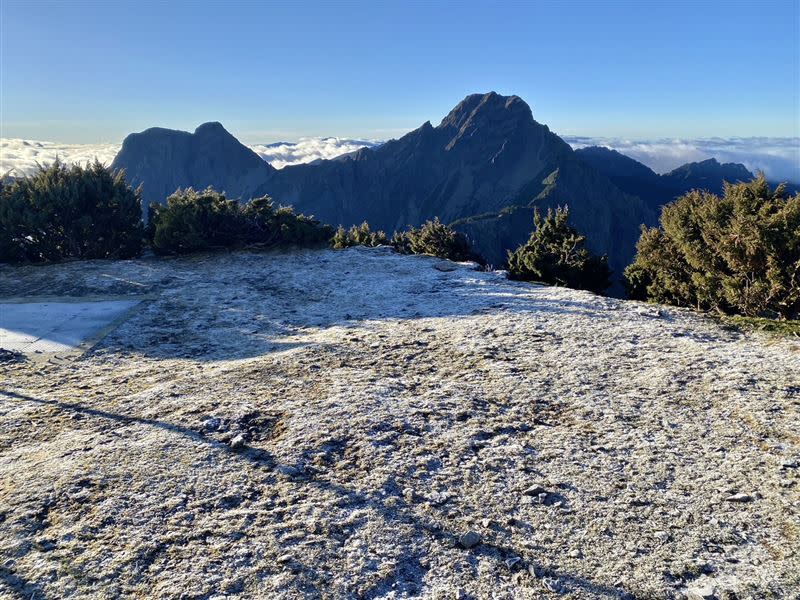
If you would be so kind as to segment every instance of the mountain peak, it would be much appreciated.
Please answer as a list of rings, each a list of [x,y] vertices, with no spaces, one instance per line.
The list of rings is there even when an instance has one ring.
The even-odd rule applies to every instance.
[[[666,174],[666,177],[674,179],[705,178],[709,178],[721,181],[724,180],[728,181],[747,180],[751,179],[755,176],[742,163],[721,163],[715,158],[710,158],[699,162],[687,163]]]
[[[212,122],[207,122],[200,125],[196,128],[194,133],[195,135],[222,134],[231,135],[224,127],[220,122],[214,121],[210,121]]]
[[[503,96],[492,91],[484,94],[472,94],[467,96],[457,105],[450,112],[442,121],[439,127],[444,128],[451,127],[459,130],[472,123],[480,121],[494,121],[508,119],[533,121],[531,108],[519,97],[515,95],[509,96]]]

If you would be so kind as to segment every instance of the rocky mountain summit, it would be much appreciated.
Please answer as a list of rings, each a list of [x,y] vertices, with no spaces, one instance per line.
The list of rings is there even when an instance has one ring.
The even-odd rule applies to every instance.
[[[728,599],[795,598],[799,589],[800,450],[798,448],[800,344],[729,330],[688,311],[596,296],[586,292],[509,281],[501,274],[423,256],[400,256],[384,248],[202,255],[181,258],[75,262],[41,267],[1,267],[0,296],[142,299],[143,305],[84,356],[50,356],[0,364],[0,597],[7,598],[429,598]]]
[[[155,127],[126,137],[119,152],[111,165],[113,169],[125,169],[127,181],[135,186],[142,185],[142,196],[145,203],[162,202],[177,189],[191,187],[199,190],[211,186],[227,193],[229,197],[249,199],[275,169],[265,162],[254,152],[242,144],[217,121],[201,125],[192,133]]]

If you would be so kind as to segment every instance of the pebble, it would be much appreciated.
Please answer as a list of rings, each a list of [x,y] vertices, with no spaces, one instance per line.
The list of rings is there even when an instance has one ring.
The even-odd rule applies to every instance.
[[[580,550],[578,549],[573,549],[569,551],[568,556],[571,558],[581,558],[582,554]]]
[[[435,264],[434,269],[444,272],[451,272],[456,270],[457,266],[452,263],[448,261],[443,261]]]
[[[237,434],[230,442],[230,447],[235,449],[243,447],[245,444],[245,437],[241,434]]]
[[[702,586],[690,588],[687,591],[688,600],[710,600],[714,598],[715,589],[713,584],[707,584]]]
[[[510,569],[511,569],[521,561],[521,558],[517,557],[511,557],[505,560],[505,562],[506,566]]]
[[[724,499],[728,502],[739,503],[744,503],[753,501],[753,497],[747,494],[743,493],[739,493],[727,497]]]
[[[533,496],[538,496],[541,494],[547,494],[547,490],[541,486],[535,485],[524,490],[523,494]]]
[[[472,548],[476,546],[481,542],[481,535],[473,530],[469,530],[459,536],[459,540],[460,545],[467,549]]]
[[[546,577],[541,580],[543,586],[550,592],[559,594],[564,592],[564,589],[559,579],[553,578],[548,578]]]

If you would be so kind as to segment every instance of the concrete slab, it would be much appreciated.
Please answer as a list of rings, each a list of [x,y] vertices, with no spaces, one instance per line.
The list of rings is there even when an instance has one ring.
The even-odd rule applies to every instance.
[[[0,348],[20,352],[27,355],[60,353],[86,349],[106,332],[110,326],[120,321],[140,300],[89,301],[67,302],[62,301],[12,302],[0,303]]]

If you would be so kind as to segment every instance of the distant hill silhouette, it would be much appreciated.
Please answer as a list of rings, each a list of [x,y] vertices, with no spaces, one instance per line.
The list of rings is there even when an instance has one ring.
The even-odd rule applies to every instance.
[[[254,191],[266,181],[275,169],[264,161],[254,152],[242,144],[219,123],[211,122],[200,126],[192,133],[161,128],[153,128],[127,136],[112,164],[113,169],[125,169],[127,181],[134,185],[142,184],[144,203],[161,202],[178,188],[194,187],[201,190],[211,185],[233,197],[252,198]]]
[[[615,150],[598,146],[591,146],[576,150],[576,154],[588,164],[607,176],[617,187],[626,192],[640,197],[651,207],[655,209],[692,189],[705,189],[718,194],[722,192],[723,182],[748,181],[755,176],[741,163],[720,163],[713,158],[699,162],[687,163],[666,174],[659,175],[643,164]]]

